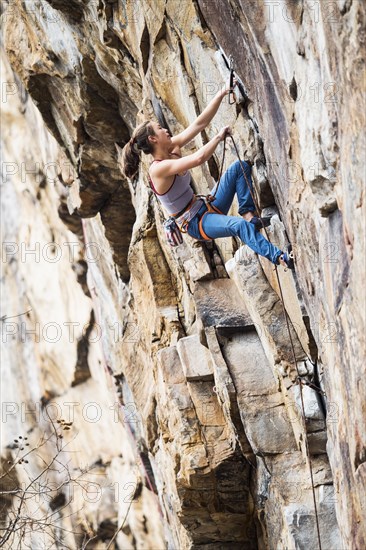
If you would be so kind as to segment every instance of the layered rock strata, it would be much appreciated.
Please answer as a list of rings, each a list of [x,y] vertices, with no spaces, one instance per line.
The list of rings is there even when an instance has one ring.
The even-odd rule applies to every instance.
[[[81,254],[72,285],[78,303],[70,317],[84,316],[101,327],[100,349],[92,357],[90,338],[80,338],[84,358],[76,361],[77,345],[62,347],[73,355],[65,375],[63,354],[43,367],[42,345],[33,346],[35,373],[48,372],[36,383],[26,385],[34,400],[47,391],[55,398],[76,390],[88,396],[92,386],[102,388],[101,368],[115,376],[121,404],[132,403],[127,423],[151,476],[142,481],[143,490],[132,506],[126,529],[118,534],[122,547],[181,548],[318,548],[314,495],[322,549],[364,548],[365,466],[364,354],[365,296],[361,281],[364,252],[364,112],[365,7],[356,0],[332,2],[254,2],[211,0],[153,2],[34,1],[30,4],[15,0],[2,9],[6,52],[18,80],[10,77],[20,91],[22,82],[52,135],[54,152],[31,151],[42,163],[61,157],[63,168],[58,170],[56,192],[62,198],[55,236],[69,230],[83,245],[94,243],[101,254],[91,258]],[[118,169],[119,152],[139,122],[154,117],[176,134],[192,122],[228,77],[227,60],[232,55],[240,82],[236,107],[224,103],[204,132],[185,148],[185,155],[202,145],[223,125],[231,125],[240,155],[252,164],[256,195],[261,208],[274,214],[269,236],[280,246],[291,240],[296,255],[296,273],[279,271],[286,313],[281,305],[279,284],[270,265],[233,238],[197,246],[188,235],[180,247],[172,251],[162,237],[163,214],[145,182],[149,158],[144,156],[138,180],[125,182]],[[218,175],[221,148],[206,165],[192,170],[194,191],[207,193]],[[25,261],[24,287],[38,317],[49,323],[49,315],[31,282],[38,277]],[[22,182],[8,173],[9,212],[13,213]],[[15,230],[10,218],[6,229],[15,243],[34,243],[34,236]],[[16,358],[21,356],[18,348],[8,348],[8,377],[15,385]],[[102,442],[110,460],[117,437],[127,437],[118,422],[112,444]],[[60,289],[66,279],[71,288],[70,275],[59,268],[59,309],[64,304]],[[8,147],[7,162],[15,162],[26,150]],[[47,212],[40,192],[32,202],[34,211]],[[236,158],[234,149],[228,145],[226,169]],[[31,226],[49,232],[48,218]],[[5,281],[10,286],[12,263],[8,256]],[[89,452],[99,460],[102,448],[92,444]],[[31,100],[24,99],[23,111],[32,113]],[[235,202],[230,213],[238,214]]]

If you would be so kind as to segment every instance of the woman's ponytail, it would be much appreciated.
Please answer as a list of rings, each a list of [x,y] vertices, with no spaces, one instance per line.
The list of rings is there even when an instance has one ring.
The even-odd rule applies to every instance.
[[[127,143],[122,150],[122,153],[120,166],[122,174],[126,177],[130,179],[134,178],[139,169],[139,166],[141,158],[141,151],[147,154],[153,154],[153,146],[148,139],[148,135],[156,135],[150,121],[145,121],[135,129],[131,138]]]
[[[125,145],[122,151],[121,170],[124,176],[128,178],[132,179],[138,171],[140,162],[140,155],[136,149],[136,143],[131,140]]]

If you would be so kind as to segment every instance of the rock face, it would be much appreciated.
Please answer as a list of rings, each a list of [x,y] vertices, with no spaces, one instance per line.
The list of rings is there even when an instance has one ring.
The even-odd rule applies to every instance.
[[[116,376],[106,361],[110,353],[119,361],[112,347],[104,354],[100,342],[105,330],[110,330],[118,343],[118,325],[108,328],[91,299],[95,291],[90,281],[91,272],[86,263],[89,255],[90,265],[103,253],[103,262],[109,276],[114,277],[114,262],[100,221],[94,227],[97,235],[93,243],[84,241],[81,217],[69,218],[61,170],[70,166],[56,141],[50,136],[38,111],[25,91],[21,94],[13,93],[21,86],[12,73],[6,59],[2,56],[1,73],[9,93],[2,96],[2,164],[4,178],[2,184],[2,259],[3,275],[1,283],[2,308],[2,381],[1,546],[11,549],[27,544],[30,548],[79,548],[91,538],[96,549],[106,547],[103,541],[111,537],[127,516],[128,522],[116,537],[121,548],[132,548],[131,540],[140,547],[164,546],[163,526],[156,492],[151,488],[144,462],[145,450],[133,443],[132,430],[137,430],[140,422],[135,413],[133,401],[125,391],[122,376]],[[28,488],[15,535],[6,538],[5,525],[12,519],[9,490]],[[124,312],[126,297],[121,280],[114,279],[110,284],[112,314]],[[26,463],[16,465],[18,483],[14,483],[14,467],[23,453],[16,442],[27,437],[29,445],[24,452],[31,451]],[[30,535],[30,523],[22,520],[28,515],[33,521]],[[12,501],[18,509],[20,495]],[[67,430],[63,424],[72,424]]]
[[[94,464],[107,485],[118,483],[119,499],[106,495],[98,503],[80,495],[59,514],[49,534],[31,534],[33,547],[52,541],[58,547],[81,547],[82,534],[98,537],[87,546],[98,548],[318,548],[336,550],[366,547],[365,522],[366,467],[365,376],[365,288],[362,284],[365,249],[364,149],[365,5],[357,0],[341,0],[337,2],[209,0],[119,2],[14,0],[1,9],[5,52],[2,106],[8,129],[3,134],[3,270],[3,379],[7,385],[5,431],[1,466],[3,474],[16,459],[13,438],[27,432],[36,446],[37,437],[52,430],[41,413],[21,417],[22,408],[53,404],[64,418],[69,403],[76,403],[70,444],[75,468]],[[272,265],[232,238],[198,245],[186,234],[182,245],[171,250],[162,232],[163,214],[145,181],[150,158],[143,156],[138,181],[125,181],[118,168],[119,153],[138,123],[152,117],[176,134],[189,125],[228,78],[227,59],[232,55],[239,82],[238,103],[229,107],[226,99],[204,132],[185,148],[185,155],[203,145],[221,126],[230,125],[241,156],[252,165],[256,194],[262,210],[274,214],[269,236],[280,247],[290,240],[296,253],[296,273],[279,271],[280,290]],[[206,194],[219,174],[221,147],[207,164],[192,171],[194,191]],[[18,482],[37,476],[42,464],[32,464],[15,466]],[[57,540],[58,529],[76,530],[82,524],[80,534]],[[231,145],[226,152],[226,168],[237,158]],[[57,341],[43,330],[63,328]],[[21,331],[34,329],[41,337],[24,338]],[[4,508],[11,511],[11,497],[6,493]],[[45,448],[45,459],[52,457],[51,449]],[[235,201],[230,213],[238,214]]]

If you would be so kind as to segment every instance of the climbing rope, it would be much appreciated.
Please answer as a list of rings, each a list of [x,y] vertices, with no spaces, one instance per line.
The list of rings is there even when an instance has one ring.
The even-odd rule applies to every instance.
[[[280,294],[280,298],[286,322],[287,329],[293,357],[293,362],[297,372],[297,380],[299,387],[301,406],[301,418],[303,427],[306,456],[309,467],[315,516],[319,550],[322,550],[318,513],[316,501],[313,472],[306,426],[306,419],[303,392],[303,384],[296,357],[293,340],[290,329],[288,315],[285,308],[283,291],[277,267],[279,266],[275,265],[275,272]],[[232,135],[230,134],[243,174],[257,212],[259,214],[260,210],[244,169],[235,141]],[[208,195],[207,199],[211,202],[215,197],[220,181],[225,154],[226,136],[224,137],[224,149],[219,181],[216,189],[213,195]],[[267,240],[271,242],[270,238],[261,218],[259,217],[266,235]],[[313,363],[304,350],[303,350],[305,354],[313,364]],[[300,340],[297,334],[301,347],[303,348]]]
[[[226,144],[227,134],[224,138],[223,152],[218,181],[216,188],[213,194],[206,195],[202,194],[197,195],[197,197],[203,197],[209,202],[214,201],[219,187],[222,174],[223,170],[225,155],[226,148]],[[259,212],[258,206],[255,198],[253,195],[252,189],[248,181],[244,170],[241,161],[235,142],[232,136],[230,135],[234,145],[238,159],[240,162],[241,166],[244,176],[246,182],[255,206],[257,211]],[[295,330],[296,336],[304,354],[309,362],[310,362],[315,370],[316,364],[311,358],[305,350],[300,339],[298,335]],[[326,394],[322,389],[318,387],[313,383],[309,382],[305,384],[310,386],[321,395],[325,396]],[[269,242],[271,242],[267,231],[264,225],[263,220],[259,217],[260,222],[262,223],[262,227],[265,231],[266,236]],[[275,266],[276,272],[277,274],[277,266]]]
[[[219,176],[217,185],[215,190],[213,194],[205,195],[196,195],[199,196],[205,197],[208,202],[214,201],[219,187],[223,169],[225,156],[227,135],[225,135],[224,140],[223,153],[221,163]],[[233,137],[230,135],[234,145],[238,159],[240,162],[241,166],[245,179],[256,209],[259,214],[258,206],[254,196],[253,195],[252,189],[249,183],[242,165],[238,150]],[[295,330],[298,341],[302,349],[304,354],[308,360],[313,366],[315,368],[315,363],[307,353],[304,348],[300,339],[298,335]],[[311,386],[313,389],[322,395],[325,395],[325,393],[322,389],[317,387],[316,385],[309,382],[307,385]],[[259,217],[259,219],[265,232],[267,238],[270,243],[270,239],[268,233],[264,225],[262,218]],[[275,266],[276,273],[278,280],[277,266]]]

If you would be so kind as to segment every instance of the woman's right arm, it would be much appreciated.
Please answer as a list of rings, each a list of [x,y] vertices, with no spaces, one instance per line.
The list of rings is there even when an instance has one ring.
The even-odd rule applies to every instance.
[[[166,177],[177,174],[179,172],[183,172],[192,168],[199,166],[208,160],[213,154],[218,144],[224,139],[226,135],[231,133],[229,125],[222,128],[218,134],[196,152],[190,155],[174,160],[167,159],[160,162],[154,166],[153,173],[158,177]]]

